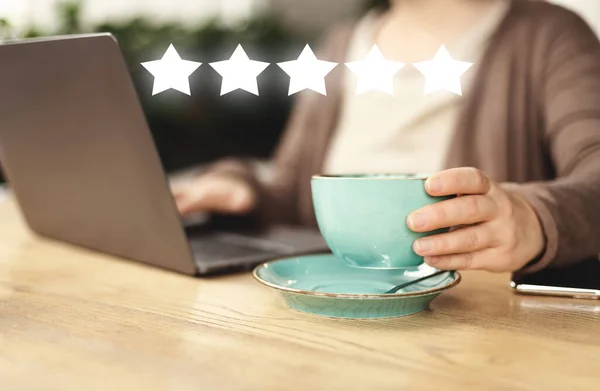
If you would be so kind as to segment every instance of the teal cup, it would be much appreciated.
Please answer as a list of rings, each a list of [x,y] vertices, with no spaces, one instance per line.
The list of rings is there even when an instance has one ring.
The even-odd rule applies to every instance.
[[[431,197],[425,190],[424,185],[426,176],[383,174],[381,175],[346,175],[332,176],[322,175],[314,176],[311,181],[314,211],[321,234],[334,255],[353,266],[366,268],[389,269],[397,269],[415,267],[423,263],[423,258],[413,251],[413,242],[421,237],[448,231],[446,229],[422,233],[414,232],[408,228],[406,220],[410,213],[427,205],[441,201],[452,197]]]

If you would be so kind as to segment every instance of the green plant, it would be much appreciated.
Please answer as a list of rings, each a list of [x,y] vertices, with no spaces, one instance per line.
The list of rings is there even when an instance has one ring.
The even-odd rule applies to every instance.
[[[72,0],[70,1],[62,1],[57,4],[57,12],[61,21],[60,28],[58,29],[58,33],[63,34],[74,34],[82,31],[81,27],[80,19],[82,3],[78,0]]]
[[[0,39],[5,39],[9,38],[12,32],[12,27],[11,25],[6,18],[0,18]]]

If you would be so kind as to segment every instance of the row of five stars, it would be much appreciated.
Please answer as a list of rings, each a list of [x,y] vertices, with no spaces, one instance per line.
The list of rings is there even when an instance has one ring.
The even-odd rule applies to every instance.
[[[386,60],[376,44],[363,60],[344,63],[356,76],[358,81],[356,93],[360,94],[372,91],[378,91],[389,94],[394,94],[393,82],[395,75],[404,67],[405,63]],[[308,89],[326,96],[325,77],[339,64],[318,59],[307,44],[297,60],[278,63],[276,64],[290,76],[289,95]],[[257,77],[271,64],[264,62],[251,60],[239,44],[230,59],[208,64],[222,76],[221,96],[238,89],[244,90],[258,96]],[[154,76],[153,95],[171,89],[190,95],[189,76],[203,63],[183,60],[171,44],[162,59],[141,64]],[[472,63],[453,60],[443,44],[432,60],[412,64],[426,78],[425,95],[442,89],[462,96],[460,77],[471,67]]]

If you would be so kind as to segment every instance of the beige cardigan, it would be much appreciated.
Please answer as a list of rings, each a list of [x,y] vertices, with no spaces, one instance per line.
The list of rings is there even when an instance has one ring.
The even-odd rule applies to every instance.
[[[547,245],[543,256],[524,271],[531,272],[551,265],[558,267],[596,256],[600,253],[600,43],[594,33],[576,14],[548,3],[524,0],[512,0],[511,8],[492,37],[457,125],[445,167],[472,166],[483,170],[494,180],[525,196],[537,212],[547,239]],[[311,176],[321,172],[329,143],[338,121],[343,90],[340,66],[328,76],[327,97],[308,91],[301,93],[274,157],[275,178],[271,183],[260,182],[245,163],[236,159],[221,161],[214,168],[242,176],[255,187],[261,198],[256,213],[264,220],[315,226],[316,222],[313,211],[310,182]],[[318,58],[339,63],[344,62],[352,26],[344,26],[334,31],[326,41]]]

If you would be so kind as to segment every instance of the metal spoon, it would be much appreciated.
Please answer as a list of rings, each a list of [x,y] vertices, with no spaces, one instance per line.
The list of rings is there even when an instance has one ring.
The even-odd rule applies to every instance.
[[[408,282],[403,283],[396,286],[384,293],[385,294],[393,294],[402,289],[413,284],[417,283],[438,275],[449,272],[449,271],[445,270],[441,270],[436,272],[435,272]]]

